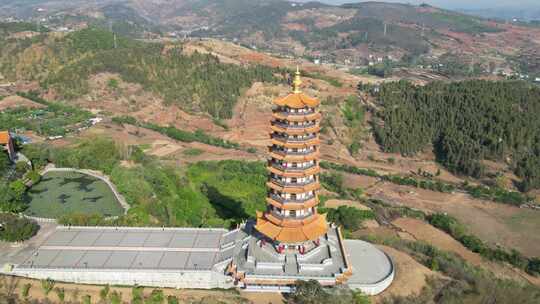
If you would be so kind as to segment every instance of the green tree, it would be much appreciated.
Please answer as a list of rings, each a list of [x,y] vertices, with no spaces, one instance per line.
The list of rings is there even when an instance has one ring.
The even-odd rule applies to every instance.
[[[26,191],[26,186],[22,180],[19,179],[14,181],[9,184],[10,189],[12,190],[14,195],[14,199],[18,201],[22,201],[23,199],[23,197]]]
[[[295,285],[295,291],[290,295],[294,304],[317,304],[330,303],[331,299],[330,299],[328,294],[323,288],[318,281],[314,280],[307,281],[297,281]]]
[[[0,240],[11,242],[15,242],[27,240],[36,234],[39,229],[39,225],[35,221],[12,214],[6,213],[0,213],[0,221],[3,229],[0,230]]]
[[[43,291],[46,296],[53,290],[55,283],[52,279],[44,279],[39,282],[41,282],[41,286]]]

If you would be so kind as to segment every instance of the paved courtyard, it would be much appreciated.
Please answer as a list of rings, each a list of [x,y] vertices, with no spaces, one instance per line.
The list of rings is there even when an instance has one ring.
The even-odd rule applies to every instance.
[[[58,227],[58,229],[48,237],[34,253],[17,267],[22,268],[62,268],[75,269],[79,268],[104,269],[160,269],[179,270],[183,269],[202,270],[209,270],[218,262],[226,259],[227,251],[222,252],[222,247],[226,245],[227,239],[222,237],[229,231],[222,229],[157,228],[138,228],[90,227],[80,228]]]

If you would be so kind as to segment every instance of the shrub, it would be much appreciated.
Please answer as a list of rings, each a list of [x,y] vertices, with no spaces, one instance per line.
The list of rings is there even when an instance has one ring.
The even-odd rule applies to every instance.
[[[58,287],[54,289],[55,292],[61,304],[62,303],[63,303],[65,299],[65,290],[64,288],[60,288]]]
[[[343,194],[345,191],[343,184],[343,175],[339,173],[333,172],[329,173],[325,172],[320,175],[320,179],[324,187],[325,188],[330,191],[335,192],[339,194]]]
[[[149,304],[162,304],[164,301],[165,300],[164,295],[162,290],[153,290],[149,298]]]
[[[25,218],[22,218],[12,214],[4,213],[0,213],[0,222],[2,225],[2,229],[0,229],[0,240],[11,242],[15,242],[27,240],[36,234],[39,229],[39,226],[36,221]]]
[[[12,190],[14,195],[14,199],[18,201],[22,201],[23,199],[23,197],[26,191],[26,186],[22,180],[19,179],[14,181],[9,184],[10,189]]]
[[[176,296],[170,295],[167,298],[167,304],[179,304],[178,298]]]
[[[31,283],[27,283],[25,284],[24,284],[22,288],[22,292],[21,292],[23,297],[25,297],[25,298],[29,296],[29,292],[32,286],[32,284]]]
[[[21,176],[28,170],[29,170],[29,165],[24,161],[18,161],[15,165],[15,169],[17,173]]]
[[[133,287],[132,288],[132,303],[142,303],[144,298],[144,288],[140,286],[135,286]]]
[[[109,294],[109,299],[111,304],[121,304],[122,294],[117,291],[113,291],[113,292]]]
[[[107,284],[105,287],[101,289],[99,295],[100,293],[100,299],[104,301],[106,300],[108,295],[110,291],[110,288]]]
[[[53,290],[55,283],[53,280],[49,279],[44,279],[40,281],[41,283],[42,291],[43,289],[44,293],[46,296]]]
[[[194,148],[189,148],[185,150],[182,153],[187,156],[198,156],[204,153],[204,151],[200,149]]]
[[[354,304],[370,304],[371,302],[370,298],[366,295],[364,294],[360,291],[353,291],[353,296]]]
[[[295,291],[291,295],[291,299],[297,304],[315,304],[330,303],[329,299],[328,294],[323,288],[318,281],[314,280],[307,281],[297,281],[295,285]]]
[[[357,208],[348,206],[340,206],[336,209],[328,209],[328,213],[327,216],[329,220],[337,224],[342,226],[348,230],[355,230],[359,229],[363,220],[368,219],[374,218],[374,213],[370,210],[361,210]]]
[[[41,176],[38,171],[34,170],[30,170],[26,175],[26,179],[27,178],[33,183],[31,184],[35,184],[39,182],[41,178]]]
[[[110,78],[107,83],[108,88],[109,88],[113,90],[117,89],[119,85],[119,83],[118,79],[114,78]]]

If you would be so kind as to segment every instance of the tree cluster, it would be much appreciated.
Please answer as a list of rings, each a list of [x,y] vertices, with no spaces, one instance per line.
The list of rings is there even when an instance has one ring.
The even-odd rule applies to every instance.
[[[0,222],[1,226],[0,231],[0,240],[10,242],[14,242],[23,241],[28,239],[35,235],[39,229],[39,225],[33,220],[17,216],[17,215],[9,213],[0,213]]]
[[[486,172],[482,161],[486,159],[509,162],[516,172],[523,180],[522,191],[540,187],[540,119],[540,89],[522,82],[498,82],[478,80],[451,83],[434,82],[424,86],[415,86],[405,81],[383,84],[378,95],[378,100],[383,107],[374,123],[374,127],[376,138],[386,152],[399,152],[405,155],[410,155],[425,149],[429,144],[433,145],[438,161],[452,172],[476,177],[480,177]]]

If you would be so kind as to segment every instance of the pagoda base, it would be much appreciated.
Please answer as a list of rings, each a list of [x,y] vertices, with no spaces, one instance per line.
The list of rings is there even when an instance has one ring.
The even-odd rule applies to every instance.
[[[252,228],[252,224],[248,223],[244,228],[248,236],[243,242],[238,243],[229,270],[233,276],[238,287],[256,291],[274,291],[289,292],[297,280],[317,280],[322,286],[332,286],[343,283],[352,275],[352,268],[348,261],[340,231],[337,227],[330,227],[327,232],[316,241],[302,245],[310,248],[303,253],[298,252],[294,247],[283,251],[277,250],[275,244],[263,240]]]

